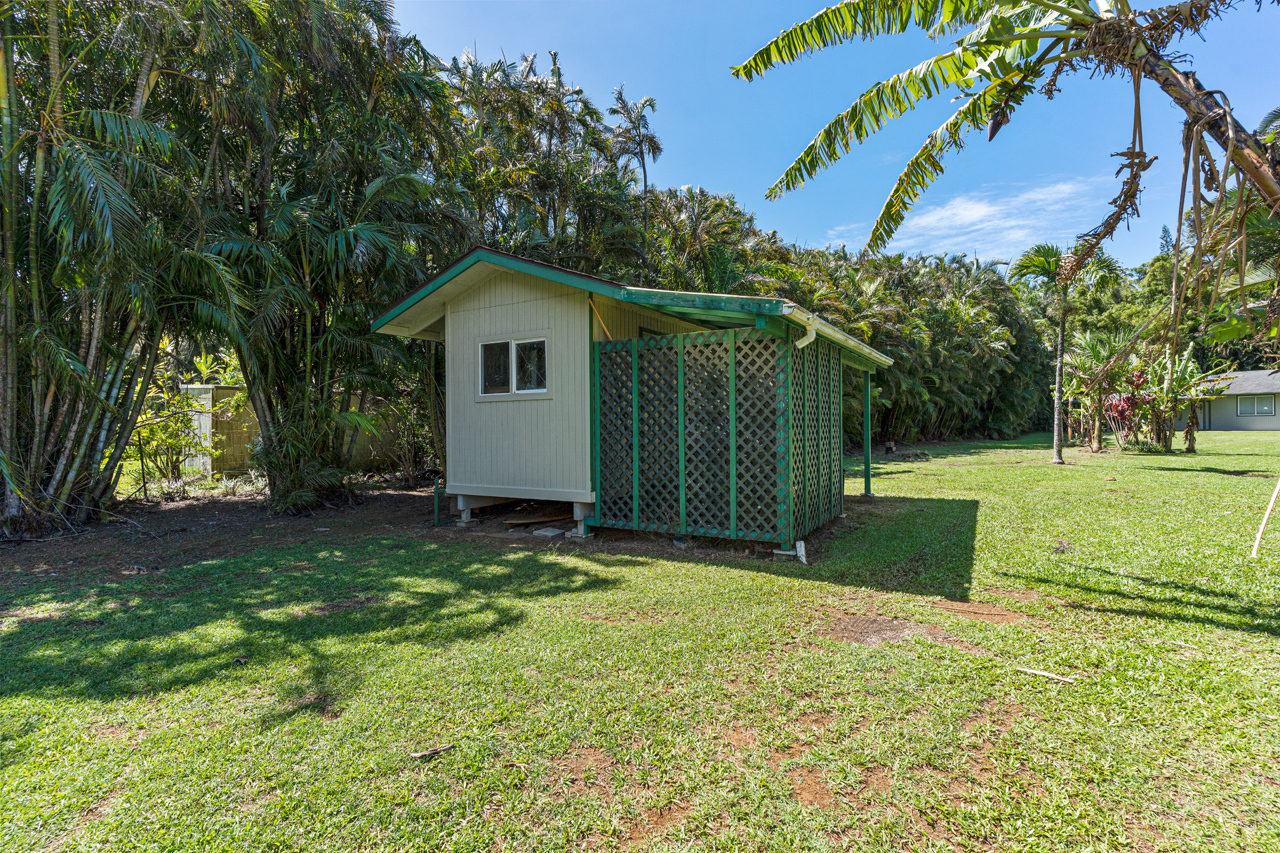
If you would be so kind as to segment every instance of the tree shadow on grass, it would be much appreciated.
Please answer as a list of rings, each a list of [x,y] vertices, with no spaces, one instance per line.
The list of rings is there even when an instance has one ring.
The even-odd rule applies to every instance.
[[[371,537],[328,548],[325,544],[301,545],[182,566],[160,575],[103,581],[68,588],[49,581],[23,589],[24,610],[8,610],[8,628],[0,633],[0,696],[25,695],[75,696],[102,700],[175,690],[283,659],[305,658],[308,662],[290,707],[324,711],[339,682],[350,679],[325,651],[333,640],[371,644],[410,643],[437,648],[501,633],[521,623],[526,616],[520,602],[611,588],[621,581],[588,570],[546,551],[503,553],[472,546],[446,547],[428,543],[401,544]]]
[[[846,517],[807,537],[815,546],[813,565],[805,566],[797,562],[771,564],[772,573],[839,584],[968,601],[972,584],[978,507],[978,500],[926,498],[878,497],[868,503],[846,497]]]
[[[1068,606],[1084,606],[1093,611],[1141,618],[1200,625],[1223,629],[1280,636],[1280,601],[1255,600],[1230,591],[1215,589],[1201,584],[1159,579],[1135,574],[1122,574],[1101,567],[1073,564],[1070,568],[1081,580],[1065,580],[1055,577],[1007,572],[1001,574],[1048,592],[1056,590],[1065,597],[1075,593],[1083,593],[1097,602],[1084,605],[1072,603]]]
[[[1156,471],[1163,473],[1186,473],[1197,474],[1201,473],[1243,477],[1256,477],[1270,480],[1274,478],[1273,474],[1267,471],[1252,468],[1238,469],[1228,469],[1216,467],[1142,466],[1138,466],[1138,470]]]

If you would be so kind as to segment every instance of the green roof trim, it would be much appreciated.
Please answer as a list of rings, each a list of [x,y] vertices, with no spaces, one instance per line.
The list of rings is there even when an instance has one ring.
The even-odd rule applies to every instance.
[[[778,317],[787,322],[815,333],[841,347],[850,356],[847,360],[872,369],[892,365],[891,359],[792,302],[783,298],[694,293],[635,287],[612,282],[487,248],[477,247],[449,266],[434,279],[393,305],[373,321],[372,330],[377,332],[400,315],[477,264],[483,263],[533,276],[629,303],[648,306],[691,317],[702,311],[722,322],[737,315],[749,323],[752,316]]]

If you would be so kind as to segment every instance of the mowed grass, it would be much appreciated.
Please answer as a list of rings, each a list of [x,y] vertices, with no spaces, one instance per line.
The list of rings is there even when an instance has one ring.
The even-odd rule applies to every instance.
[[[7,850],[741,850],[1260,851],[1280,848],[1280,519],[1256,562],[1247,553],[1280,467],[1276,435],[1206,434],[1195,457],[1069,453],[1070,466],[1049,467],[1044,438],[933,449],[933,460],[879,465],[874,505],[851,504],[845,525],[815,543],[820,559],[810,566],[700,551],[667,561],[596,547],[540,550],[372,534],[187,565],[158,575],[75,582],[64,576],[10,578],[0,596],[0,846]],[[876,613],[898,618],[898,641],[866,646],[827,636],[830,626]],[[410,756],[440,745],[454,748],[430,759]],[[1075,679],[1068,684],[1018,668]]]

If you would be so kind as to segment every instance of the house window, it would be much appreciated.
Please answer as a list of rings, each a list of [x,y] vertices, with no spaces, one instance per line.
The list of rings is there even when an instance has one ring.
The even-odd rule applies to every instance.
[[[1275,395],[1254,395],[1237,397],[1237,416],[1273,416],[1275,412]]]
[[[481,344],[481,395],[493,395],[543,393],[547,391],[547,338],[525,340],[488,342]]]

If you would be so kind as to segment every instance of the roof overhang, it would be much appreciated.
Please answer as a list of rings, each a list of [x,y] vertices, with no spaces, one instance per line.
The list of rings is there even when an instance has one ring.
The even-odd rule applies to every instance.
[[[439,326],[448,302],[500,270],[519,272],[636,305],[642,305],[669,315],[716,328],[755,325],[762,328],[785,323],[806,331],[799,345],[818,336],[839,346],[845,363],[870,372],[891,365],[893,360],[790,301],[782,298],[694,293],[627,286],[482,247],[473,249],[421,288],[405,297],[373,321],[373,332],[440,340]]]

